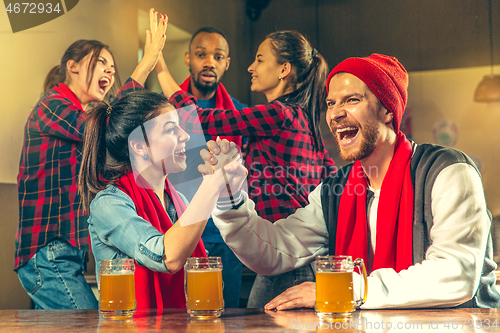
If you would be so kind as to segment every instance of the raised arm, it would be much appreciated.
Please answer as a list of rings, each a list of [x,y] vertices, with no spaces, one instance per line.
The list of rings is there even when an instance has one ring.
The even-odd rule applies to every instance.
[[[146,29],[146,40],[145,44],[144,55],[142,59],[135,69],[131,76],[136,81],[143,86],[149,74],[155,67],[158,61],[161,57],[161,53],[165,44],[166,36],[165,34],[168,20],[167,16],[154,11],[153,7],[150,11],[150,29]]]
[[[162,54],[161,53],[159,59],[156,65],[156,70],[159,82],[163,92],[166,97],[169,98],[176,92],[180,90],[179,86],[173,78],[165,62]],[[166,17],[166,22],[168,22],[168,17]]]
[[[156,70],[159,82],[163,92],[166,97],[170,99],[173,94],[178,91],[181,90],[179,86],[173,78],[166,64],[162,54],[161,54],[159,59],[156,65]]]

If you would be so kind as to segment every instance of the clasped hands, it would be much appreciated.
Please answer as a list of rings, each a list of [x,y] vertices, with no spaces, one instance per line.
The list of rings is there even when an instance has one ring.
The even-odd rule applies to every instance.
[[[225,184],[221,184],[222,191],[221,189],[220,197],[231,197],[239,191],[245,180],[248,173],[248,171],[242,164],[242,158],[238,148],[234,142],[231,142],[226,139],[217,138],[217,141],[210,140],[207,144],[208,150],[204,149],[200,151],[200,154],[205,163],[198,166],[198,171],[205,177],[216,173],[220,169],[223,176],[223,180]]]
[[[199,153],[206,163],[198,166],[198,171],[205,176],[210,175],[222,168],[227,174],[227,181],[231,193],[225,194],[230,196],[240,190],[240,188],[248,172],[246,168],[241,165],[241,156],[236,145],[226,139],[222,140],[218,139],[216,142],[212,140],[206,143],[209,150],[204,149]],[[304,307],[313,308],[315,303],[316,295],[316,287],[315,282],[305,282],[299,285],[291,287],[265,305],[265,310],[270,310],[274,309],[279,310],[291,309]]]

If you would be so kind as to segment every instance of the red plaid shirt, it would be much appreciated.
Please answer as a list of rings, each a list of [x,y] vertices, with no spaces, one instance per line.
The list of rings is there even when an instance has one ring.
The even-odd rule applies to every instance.
[[[204,133],[208,135],[240,135],[249,137],[245,166],[249,169],[248,182],[249,197],[255,202],[258,215],[272,222],[285,217],[308,204],[308,195],[326,177],[336,171],[334,163],[325,149],[319,151],[314,148],[314,138],[309,128],[309,124],[300,106],[288,105],[276,100],[270,103],[246,108],[240,110],[200,109],[196,108],[196,98],[187,93],[178,91],[169,99],[178,108],[181,124],[188,131],[199,133],[200,125]]]
[[[67,86],[61,84],[43,96],[31,112],[26,124],[18,177],[19,213],[19,225],[16,236],[15,270],[25,265],[35,253],[53,239],[58,238],[64,239],[73,245],[84,250],[89,250],[88,217],[84,215],[80,197],[77,191],[77,177],[80,168],[83,136],[85,124],[85,112],[76,96]],[[142,86],[132,79],[128,79],[118,94],[117,98],[135,90],[143,90]]]

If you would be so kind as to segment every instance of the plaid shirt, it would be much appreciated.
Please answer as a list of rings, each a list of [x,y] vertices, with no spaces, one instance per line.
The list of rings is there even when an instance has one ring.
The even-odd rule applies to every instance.
[[[241,135],[249,137],[245,166],[249,169],[248,182],[249,197],[255,202],[258,215],[272,222],[285,217],[308,204],[308,195],[326,177],[336,171],[334,163],[325,149],[319,151],[314,148],[314,138],[309,128],[309,124],[300,106],[294,105],[288,105],[276,100],[270,103],[246,108],[240,110],[198,109],[196,105],[196,98],[187,93],[178,91],[169,99],[179,110],[179,116],[181,123],[187,130],[195,133],[200,131],[200,123],[204,133],[210,135]]]
[[[16,236],[15,270],[25,265],[37,251],[53,239],[58,238],[66,240],[73,245],[84,250],[89,250],[89,239],[87,218],[84,214],[80,196],[77,191],[77,178],[81,164],[82,142],[85,125],[85,114],[79,101],[72,91],[62,83],[42,97],[32,111],[25,126],[24,141],[20,162],[18,178],[19,213],[19,225]],[[141,85],[130,78],[125,83],[118,94],[117,99],[131,91],[144,89]]]

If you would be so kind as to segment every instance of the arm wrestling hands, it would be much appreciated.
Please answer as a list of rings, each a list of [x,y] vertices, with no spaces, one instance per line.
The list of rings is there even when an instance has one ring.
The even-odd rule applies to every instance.
[[[226,189],[220,192],[220,197],[231,197],[240,190],[246,178],[248,171],[242,164],[242,158],[237,146],[234,142],[230,142],[226,139],[221,140],[218,137],[217,141],[210,140],[207,144],[209,151],[204,149],[199,152],[206,164],[199,165],[198,168],[199,172],[205,177],[213,174],[221,170],[223,174],[226,185]]]
[[[226,173],[233,172],[239,175],[233,176],[229,182],[229,186],[232,192],[235,193],[240,190],[242,183],[248,172],[241,164],[241,157],[235,144],[225,139],[223,140],[212,141],[207,142],[208,151],[204,149],[199,153],[205,162],[203,165],[199,165],[198,170],[204,175],[209,175],[223,166]],[[314,308],[316,297],[316,286],[315,282],[305,282],[299,285],[291,287],[276,297],[264,306],[266,310],[282,310],[306,307],[307,308]],[[243,168],[245,173],[243,174],[240,168]],[[242,179],[241,175],[245,175]],[[239,165],[235,165],[237,162]]]

